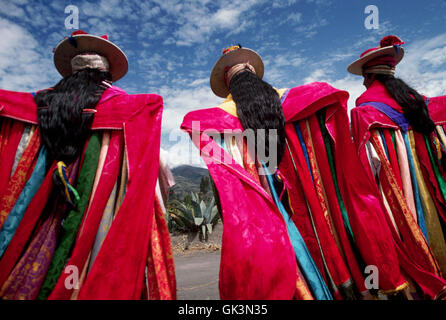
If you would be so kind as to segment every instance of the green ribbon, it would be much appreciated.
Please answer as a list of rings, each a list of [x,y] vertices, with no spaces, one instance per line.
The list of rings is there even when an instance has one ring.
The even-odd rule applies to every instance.
[[[84,212],[88,203],[93,186],[98,164],[101,145],[100,133],[94,133],[91,137],[86,148],[85,155],[77,183],[76,190],[77,188],[80,197],[76,208],[71,210],[67,216],[62,226],[60,242],[54,253],[50,266],[38,296],[37,300],[46,300],[52,292],[63,269],[73,246],[77,232],[80,226]]]
[[[389,130],[390,132],[392,142],[393,146],[393,149],[396,150],[396,141],[395,130]],[[396,152],[397,157],[398,159],[398,155]]]
[[[329,161],[330,168],[335,188],[339,206],[341,211],[344,224],[352,240],[354,241],[354,236],[350,225],[348,216],[343,199],[342,198],[339,187],[334,163],[333,154],[331,146],[328,132],[325,126],[325,112],[318,112],[318,118],[320,127],[324,141],[326,149],[327,156]]]
[[[430,144],[428,138],[425,134],[424,136],[425,142],[428,152],[431,162],[432,166],[442,194],[444,200],[446,201],[446,183],[441,174],[433,155]]]

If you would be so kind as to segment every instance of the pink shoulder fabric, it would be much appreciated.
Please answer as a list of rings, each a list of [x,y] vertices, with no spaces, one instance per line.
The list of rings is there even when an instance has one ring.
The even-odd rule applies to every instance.
[[[339,90],[326,83],[320,82],[315,82],[308,84],[293,88],[289,92],[283,104],[283,110],[286,121],[291,122],[306,118],[320,109],[332,104],[342,102],[341,106],[345,108],[349,96],[348,92]]]
[[[446,123],[446,117],[445,113],[446,107],[446,95],[442,95],[444,96],[433,97],[429,99],[429,113],[434,122],[438,125],[445,125]]]

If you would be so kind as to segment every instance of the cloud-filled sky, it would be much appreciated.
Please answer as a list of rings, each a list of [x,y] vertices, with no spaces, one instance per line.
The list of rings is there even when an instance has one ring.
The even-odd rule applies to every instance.
[[[225,47],[239,43],[258,52],[265,63],[265,80],[278,88],[292,87],[315,81],[325,81],[350,93],[349,108],[353,107],[356,99],[364,90],[362,78],[347,74],[346,67],[366,49],[378,46],[380,38],[389,34],[397,34],[405,41],[406,56],[397,68],[397,75],[427,96],[446,95],[446,0],[413,1],[397,0],[388,1],[340,0],[238,0],[234,1],[212,0],[177,0],[125,1],[111,0],[89,1],[52,1],[0,0],[0,88],[19,91],[33,91],[54,85],[61,78],[53,65],[52,49],[74,30],[66,28],[65,21],[69,14],[64,11],[70,4],[79,8],[79,29],[98,35],[108,34],[110,40],[122,48],[129,60],[129,73],[115,84],[130,93],[156,93],[163,96],[164,104],[162,135],[162,152],[172,166],[187,163],[198,165],[196,151],[191,145],[187,136],[179,130],[180,121],[188,111],[217,106],[223,99],[214,96],[208,84],[211,69]],[[371,3],[379,9],[379,29],[367,29],[364,22],[370,14],[364,11]]]

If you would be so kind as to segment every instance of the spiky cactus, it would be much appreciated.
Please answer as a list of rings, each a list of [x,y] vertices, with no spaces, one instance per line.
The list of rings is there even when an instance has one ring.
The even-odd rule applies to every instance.
[[[188,201],[188,205],[177,200],[173,200],[169,201],[169,208],[168,213],[169,219],[169,223],[172,227],[174,226],[181,231],[189,232],[190,235],[194,235],[191,240],[193,240],[198,232],[201,241],[208,241],[208,235],[212,233],[213,227],[218,221],[218,210],[213,197],[207,206],[204,201],[199,199],[198,194],[191,192],[191,199]]]

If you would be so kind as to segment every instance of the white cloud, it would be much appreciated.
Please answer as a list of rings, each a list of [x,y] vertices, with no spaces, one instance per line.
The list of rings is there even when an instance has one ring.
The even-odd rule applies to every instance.
[[[323,5],[327,5],[331,4],[331,1],[329,0],[306,0],[307,3],[314,3],[314,4],[319,6]]]
[[[215,9],[211,10],[209,5],[207,7],[208,1],[200,2],[201,1],[193,2],[177,3],[174,1],[167,1],[164,3],[159,3],[160,7],[169,13],[179,27],[174,31],[173,35],[176,40],[176,44],[180,46],[190,46],[197,43],[205,43],[209,41],[213,33],[220,32],[228,32],[228,34],[237,34],[252,24],[243,15],[252,16],[254,13],[253,8],[264,1],[257,0],[245,1],[239,0],[232,3],[229,7],[226,1],[216,2],[212,4]]]
[[[318,21],[311,24],[307,24],[296,28],[295,31],[298,33],[302,33],[305,38],[311,38],[315,36],[318,32],[318,29],[327,25],[328,25],[328,21],[324,18],[322,18],[318,20]]]
[[[34,91],[54,84],[59,77],[53,66],[52,57],[51,53],[45,53],[45,48],[42,49],[38,41],[24,28],[6,19],[0,18],[0,39],[2,39],[2,44],[0,47],[0,88],[8,90],[21,91]]]
[[[428,96],[446,95],[446,71],[444,66],[446,62],[446,32],[433,38],[416,41],[407,45],[405,52],[405,56],[402,61],[397,67],[397,75],[420,92]]]
[[[272,3],[272,7],[275,8],[284,8],[292,5],[298,2],[298,0],[290,0],[284,1],[286,0],[273,0]]]
[[[221,103],[222,99],[214,95],[209,86],[207,85],[202,85],[202,86],[191,88],[177,88],[163,87],[159,90],[159,94],[163,96],[164,103],[163,122],[162,126],[163,132],[167,133],[180,127],[183,117],[190,111],[205,108],[215,107]]]
[[[241,13],[241,10],[231,9],[225,8],[221,8],[215,13],[214,13],[210,19],[216,25],[221,28],[229,28],[233,26],[235,21],[238,21],[239,17]]]
[[[188,86],[193,87],[200,85],[207,84],[208,84],[210,80],[208,79],[210,78],[200,78],[195,80],[189,84],[188,85]]]
[[[159,94],[163,96],[164,103],[164,107],[162,125],[162,143],[169,166],[173,167],[184,164],[205,167],[204,163],[199,156],[199,151],[192,143],[188,134],[179,129],[184,117],[188,112],[199,109],[215,107],[219,105],[223,100],[213,94],[208,84],[209,78],[199,78],[195,83],[191,83],[187,86],[181,88],[163,87],[159,90]]]
[[[112,16],[117,19],[129,18],[136,13],[132,9],[131,3],[127,3],[125,6],[120,0],[102,0],[97,3],[94,3],[86,1],[82,3],[81,8],[83,14],[90,16],[101,17],[101,18],[106,17]]]
[[[15,17],[22,18],[26,16],[25,11],[16,4],[13,2],[2,2],[1,6],[0,7],[0,13],[4,14],[7,16],[11,17]]]
[[[297,24],[301,22],[302,20],[302,13],[298,12],[294,12],[294,13],[289,14],[287,18],[280,23],[283,24],[285,23],[291,25]]]
[[[161,154],[171,169],[172,168],[182,165],[189,165],[201,167],[206,168],[206,165],[200,156],[200,152],[192,142],[188,134],[184,132],[179,129],[171,132],[172,139],[175,139],[175,143],[161,148]]]
[[[445,46],[441,48],[436,48],[432,50],[429,52],[425,53],[424,57],[421,59],[429,63],[434,67],[438,67],[446,62],[446,46]]]
[[[290,78],[290,71],[293,70],[297,71],[301,69],[303,64],[308,60],[300,54],[293,52],[287,52],[285,53],[278,53],[274,55],[269,54],[262,57],[265,67],[265,80],[272,83],[273,85],[277,85],[281,84],[285,82],[289,82]],[[294,76],[292,79],[294,82]]]
[[[321,81],[326,81],[327,78],[325,70],[319,69],[315,69],[317,70],[312,71],[310,75],[304,79],[304,84],[307,84],[312,82]]]

